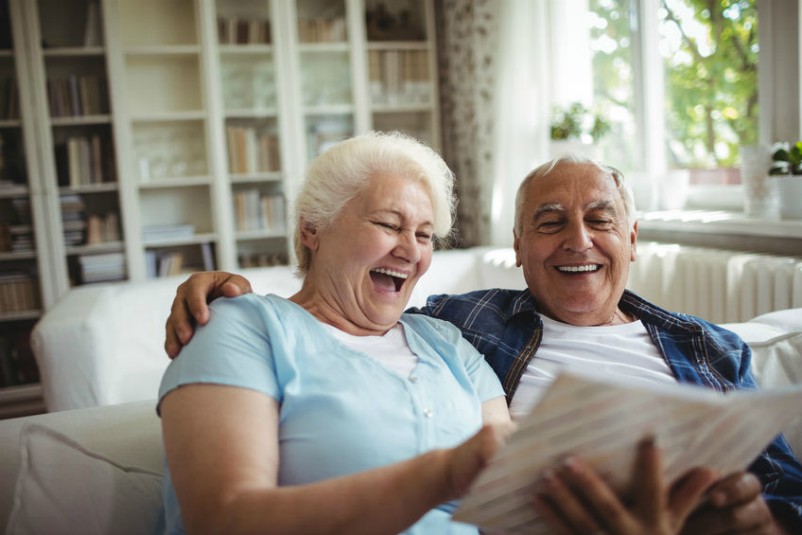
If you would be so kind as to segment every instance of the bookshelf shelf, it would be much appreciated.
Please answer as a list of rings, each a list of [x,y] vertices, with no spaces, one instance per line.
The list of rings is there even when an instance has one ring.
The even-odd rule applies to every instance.
[[[0,128],[19,128],[21,125],[21,121],[16,119],[0,119]]]
[[[54,127],[67,127],[72,126],[95,125],[110,124],[112,119],[110,115],[82,115],[84,116],[68,117],[56,117],[51,119],[51,125]]]
[[[222,56],[253,56],[251,55],[261,56],[272,53],[274,49],[273,45],[265,44],[247,44],[223,44],[219,45],[219,49]]]
[[[211,178],[207,176],[199,176],[197,177],[181,177],[167,178],[139,183],[138,186],[141,190],[154,190],[181,187],[204,186],[209,186],[211,183]]]
[[[105,53],[105,47],[69,47],[48,49],[44,49],[42,53],[45,58],[70,57],[78,57],[76,58],[96,56],[102,57]]]
[[[29,194],[29,188],[25,186],[10,186],[0,188],[0,198],[10,198],[28,196]]]
[[[111,242],[101,243],[89,245],[73,246],[65,248],[67,255],[74,255],[93,254],[124,251],[124,243],[120,241],[113,241]]]
[[[37,254],[33,251],[22,251],[14,252],[0,251],[0,261],[10,262],[10,261],[35,259]]]
[[[42,316],[42,311],[38,309],[34,309],[30,310],[26,310],[11,312],[0,312],[0,322],[4,322],[26,320],[33,320],[37,319]],[[0,391],[2,391],[1,387]]]
[[[125,54],[127,58],[135,58],[139,56],[146,57],[159,57],[164,58],[189,56],[190,57],[199,55],[201,51],[200,45],[160,45],[156,46],[142,45],[130,46],[125,48]]]
[[[160,248],[187,245],[204,244],[202,243],[214,242],[216,239],[216,235],[212,233],[202,233],[192,236],[191,238],[179,239],[150,240],[144,243],[146,248]]]

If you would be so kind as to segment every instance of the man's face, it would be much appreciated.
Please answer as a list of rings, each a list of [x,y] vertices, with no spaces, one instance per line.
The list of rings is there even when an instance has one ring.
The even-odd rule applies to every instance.
[[[534,178],[527,186],[521,212],[522,229],[514,242],[517,265],[522,266],[525,279],[542,312],[553,319],[576,325],[603,325],[611,322],[628,279],[630,262],[634,261],[637,225],[630,227],[623,201],[611,176],[593,165],[562,163],[547,176]]]

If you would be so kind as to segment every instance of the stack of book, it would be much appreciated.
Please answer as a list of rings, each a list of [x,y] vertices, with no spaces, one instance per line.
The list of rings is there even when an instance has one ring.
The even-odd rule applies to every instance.
[[[126,278],[125,259],[124,253],[119,252],[114,253],[89,255],[80,256],[78,259],[81,271],[82,282],[86,284],[91,283],[123,280]]]
[[[28,198],[15,198],[11,200],[11,212],[10,216],[5,223],[0,223],[0,251],[23,252],[30,252],[34,250],[35,245],[33,228],[31,221],[30,202]]]
[[[166,224],[164,225],[152,225],[143,227],[143,239],[145,243],[171,242],[175,241],[188,240],[193,238],[195,234],[195,229],[194,225],[188,224]]]
[[[298,19],[298,32],[299,40],[304,43],[323,42],[342,42],[346,40],[346,23],[343,17],[326,18],[324,17],[318,17],[307,19]]]
[[[86,230],[86,222],[84,218],[85,203],[80,195],[62,195],[60,198],[64,239],[65,246],[75,246],[84,244],[86,240],[85,232]]]

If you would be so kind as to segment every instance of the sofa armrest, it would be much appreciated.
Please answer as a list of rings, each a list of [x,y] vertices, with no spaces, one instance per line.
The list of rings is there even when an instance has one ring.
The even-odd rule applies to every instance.
[[[163,449],[161,437],[160,421],[155,411],[155,399],[125,404],[86,408],[5,420],[0,420],[0,527],[6,526],[13,506],[13,499],[20,463],[21,433],[28,424],[37,424],[50,428],[71,438],[89,450],[99,453],[122,464],[161,473],[163,469]]]

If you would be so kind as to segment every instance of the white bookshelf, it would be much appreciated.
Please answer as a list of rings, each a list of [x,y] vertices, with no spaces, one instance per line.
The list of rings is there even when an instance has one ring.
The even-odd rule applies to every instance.
[[[0,84],[11,78],[17,90],[19,113],[5,117],[0,101],[0,134],[12,140],[16,161],[23,161],[23,172],[0,192],[0,209],[10,207],[14,198],[28,201],[34,245],[23,251],[0,250],[0,275],[21,271],[31,274],[39,305],[32,310],[0,312],[0,333],[29,331],[39,316],[75,286],[90,283],[119,268],[119,278],[141,282],[163,270],[219,269],[235,271],[243,267],[292,262],[291,231],[287,218],[308,161],[333,141],[372,129],[400,129],[437,146],[440,141],[432,0],[169,0],[0,0],[10,11],[13,47],[0,47]],[[94,216],[92,229],[117,227],[101,241],[88,241],[73,218],[75,199],[80,199],[79,221]],[[385,22],[395,20],[380,35],[366,22],[381,4],[391,6]],[[396,67],[370,71],[377,55]],[[0,387],[0,393],[13,397],[13,391]]]

